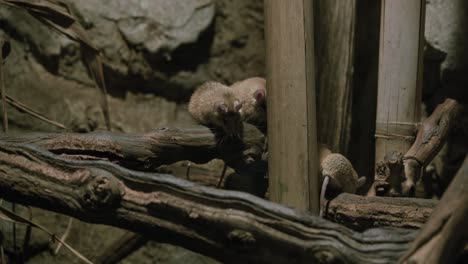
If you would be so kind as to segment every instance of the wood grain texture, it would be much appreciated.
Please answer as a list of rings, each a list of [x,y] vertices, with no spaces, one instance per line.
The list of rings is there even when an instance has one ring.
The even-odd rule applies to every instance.
[[[463,106],[455,100],[449,98],[436,107],[433,113],[418,126],[418,131],[416,139],[410,149],[404,154],[396,152],[389,152],[385,157],[383,162],[379,162],[376,167],[376,173],[372,188],[368,192],[369,196],[377,195],[382,196],[411,196],[426,197],[426,191],[422,190],[419,196],[416,188],[417,184],[423,182],[423,176],[428,177],[429,175],[420,174],[423,168],[429,164],[445,143],[452,126],[456,121],[462,110]]]
[[[163,127],[144,133],[130,133],[126,134],[114,132],[100,131],[85,134],[73,133],[46,133],[4,134],[0,135],[0,140],[16,143],[26,142],[48,150],[56,154],[75,159],[106,160],[127,168],[142,171],[152,171],[162,165],[166,165],[183,160],[187,160],[197,163],[205,163],[216,158],[222,159],[227,162],[229,166],[237,170],[241,170],[261,160],[265,138],[262,132],[250,124],[244,124],[242,136],[242,142],[226,140],[220,145],[217,133],[207,127],[198,125],[182,127]]]
[[[424,32],[425,0],[382,0],[380,40],[378,86],[378,97],[376,123],[376,162],[382,161],[385,154],[392,150],[404,153],[410,148],[413,141],[416,127],[421,118],[421,91]]]
[[[318,215],[319,206],[318,197],[319,189],[316,127],[315,98],[314,53],[313,33],[312,0],[295,0],[289,1],[269,0],[264,2],[265,14],[265,27],[268,94],[267,92],[268,110],[269,175],[270,197],[275,201],[303,209],[309,209]]]
[[[405,198],[371,197],[361,196],[347,193],[343,193],[331,200],[330,200],[326,207],[325,218],[337,223],[342,224],[354,230],[365,230],[370,228],[387,226],[411,229],[418,229],[423,226],[437,205],[437,201],[429,199]]]
[[[92,161],[103,160],[138,170],[147,170],[151,163],[157,164],[160,157],[164,153],[157,151],[147,153],[144,149],[157,149],[158,142],[148,140],[157,136],[147,137],[148,141],[145,142],[140,134],[124,135],[113,132],[102,131],[87,134],[43,133],[31,133],[0,137],[2,141],[10,143],[21,143],[38,147],[69,159],[88,160]],[[417,228],[422,226],[435,205],[436,201],[408,198],[366,197],[343,193],[330,201],[327,205],[325,215],[327,219],[344,225],[356,230],[364,230],[368,228],[388,226],[410,228]],[[215,163],[218,170],[210,170],[201,165],[191,164],[189,181],[204,185],[216,186],[222,169],[222,161],[211,162],[211,168]],[[185,179],[187,167],[186,161],[181,161],[165,168],[171,173]],[[158,136],[159,138],[168,137],[178,130],[191,134],[198,129],[203,131],[202,127],[196,126],[192,128],[176,129],[165,129],[163,133]],[[199,139],[192,143],[191,155],[200,158],[204,150],[203,144],[195,148]],[[322,159],[331,153],[322,144],[320,153]],[[180,149],[186,147],[190,143],[181,141]],[[170,154],[173,150],[167,144],[166,153]],[[129,160],[140,161],[138,162],[124,162],[123,157]],[[188,158],[183,155],[174,155],[181,159]],[[437,122],[437,119],[431,118],[432,122]],[[205,137],[210,138],[208,131]],[[179,133],[179,138],[185,137]],[[137,151],[136,146],[142,151]],[[151,132],[143,135],[151,135]]]
[[[354,75],[353,69],[354,59],[354,47],[355,43],[354,38],[355,26],[356,0],[314,0],[315,44],[316,44],[317,86],[317,119],[318,141],[327,144],[334,152],[343,154],[347,153],[350,137],[352,106],[352,86]]]
[[[438,205],[424,227],[422,229],[406,254],[400,259],[400,263],[424,263],[428,264],[447,263],[466,263],[466,259],[457,262],[458,258],[468,242],[468,228],[466,227],[468,214],[468,156],[466,156],[462,165],[454,178],[442,197]]]
[[[164,174],[146,173],[128,170],[107,161],[89,161],[73,160],[58,156],[29,144],[10,143],[0,140],[0,190],[4,199],[10,200],[70,215],[84,221],[115,226],[145,235],[152,239],[181,246],[217,259],[225,263],[394,263],[404,252],[417,233],[412,230],[381,228],[367,230],[363,232],[355,232],[345,227],[300,211],[267,201],[244,193],[219,190],[198,185]]]

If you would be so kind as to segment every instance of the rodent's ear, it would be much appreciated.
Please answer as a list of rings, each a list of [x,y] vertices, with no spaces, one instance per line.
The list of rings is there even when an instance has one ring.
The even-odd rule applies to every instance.
[[[257,102],[257,103],[261,104],[259,103],[264,103],[266,100],[266,90],[263,88],[259,89],[258,89],[254,92],[253,96]]]
[[[235,112],[239,112],[239,111],[242,107],[242,102],[238,100],[235,100],[234,103],[234,108]]]
[[[219,113],[224,114],[228,112],[228,109],[225,103],[224,102],[221,102],[217,103],[216,109],[218,112]]]
[[[366,182],[366,178],[363,176],[359,178],[357,182],[357,188],[359,188],[363,186]]]

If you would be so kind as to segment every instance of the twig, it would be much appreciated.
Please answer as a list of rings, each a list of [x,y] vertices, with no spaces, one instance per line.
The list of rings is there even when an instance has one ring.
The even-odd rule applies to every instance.
[[[90,261],[84,256],[61,239],[56,237],[53,233],[48,230],[40,225],[25,218],[5,208],[0,206],[0,217],[5,220],[10,221],[14,223],[21,223],[30,225],[39,229],[43,231],[52,237],[54,241],[56,240],[60,243],[62,244],[68,249],[76,256],[86,263],[91,264],[93,263]]]
[[[101,106],[104,116],[106,125],[109,131],[111,130],[111,126],[109,106],[107,99],[107,92],[105,84],[101,58],[99,52],[90,40],[86,31],[72,15],[66,3],[60,0],[34,2],[22,0],[0,0],[0,3],[16,7],[24,10],[43,23],[49,26],[53,29],[65,35],[74,40],[79,42],[82,48],[82,54],[92,77],[95,82],[97,87],[101,92]]]
[[[224,178],[227,168],[227,165],[224,161],[224,164],[223,169],[218,182],[216,187],[219,188],[220,188]]]
[[[3,127],[3,131],[6,132],[8,131],[8,121],[6,105],[6,98],[5,93],[6,95],[4,82],[3,67],[3,48],[2,48],[5,42],[6,41],[2,40],[0,42],[0,80],[2,104],[2,111]]]
[[[71,228],[73,223],[73,217],[69,217],[68,219],[67,228],[66,227],[65,231],[60,239],[63,239],[61,240],[65,241],[70,233]],[[62,249],[62,244],[59,243],[55,249],[53,253],[54,256],[58,254],[60,250],[61,247]]]
[[[25,232],[23,244],[23,256],[28,256],[29,254],[29,243],[31,239],[32,227],[31,225],[28,225]],[[31,209],[28,205],[29,219],[31,222],[33,219],[33,214]]]
[[[190,175],[191,163],[190,160],[187,164],[186,177],[187,180],[190,180]]]
[[[3,47],[6,42],[2,39],[0,42],[0,80],[2,104],[2,112],[3,128],[3,132],[8,132],[8,117],[6,105],[6,89],[4,83],[3,65],[4,61]],[[16,257],[17,253],[17,248],[16,229],[16,225],[13,221],[12,226],[13,230],[12,234],[13,238],[13,250],[15,254]],[[12,203],[12,208],[13,212],[16,212],[16,208],[15,203]]]
[[[61,240],[65,241],[67,238],[70,232],[72,226],[73,220],[73,218],[71,217],[69,217],[69,221],[68,221],[66,229],[64,233],[61,238]],[[59,243],[56,248],[53,252],[53,255],[57,255],[59,252],[63,244]]]
[[[66,126],[56,121],[54,121],[46,117],[40,113],[24,104],[10,96],[6,94],[5,93],[6,102],[10,105],[18,110],[18,111],[26,113],[40,120],[55,126],[63,129],[68,130]],[[2,93],[2,98],[3,96],[3,91]]]

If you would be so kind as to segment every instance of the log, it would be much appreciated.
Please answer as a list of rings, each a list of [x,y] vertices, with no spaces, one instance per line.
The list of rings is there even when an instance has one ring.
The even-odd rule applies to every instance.
[[[425,263],[429,264],[446,263],[455,263],[468,243],[468,228],[466,228],[466,219],[468,219],[468,154],[461,167],[447,189],[434,212],[415,240],[406,254],[400,259],[400,263]]]
[[[164,174],[147,173],[128,170],[106,161],[73,160],[64,158],[31,145],[16,143],[10,143],[0,140],[0,191],[5,199],[66,214],[88,222],[111,225],[146,235],[158,241],[178,245],[214,258],[226,263],[302,263],[306,262],[335,263],[392,263],[401,256],[415,236],[415,231],[400,229],[371,229],[364,232],[355,232],[345,227],[317,217],[243,193],[219,190],[202,186]]]
[[[328,203],[325,213],[325,218],[337,223],[342,224],[354,230],[360,231],[375,227],[387,226],[411,229],[418,229],[423,226],[437,205],[437,201],[428,199],[402,198],[368,197],[350,194],[346,193],[342,193]]]
[[[229,140],[219,143],[217,133],[204,126],[170,127],[159,128],[147,133],[141,133],[125,134],[105,131],[101,131],[84,134],[72,133],[52,133],[6,134],[0,135],[0,140],[7,142],[28,143],[46,149],[55,154],[75,159],[105,160],[127,168],[142,171],[151,171],[162,165],[166,165],[183,160],[187,160],[197,163],[205,163],[216,158],[222,159],[232,168],[241,170],[261,160],[265,138],[264,134],[251,125],[245,123],[242,142]],[[266,170],[265,162],[262,169]]]
[[[148,141],[146,146],[152,146],[144,148],[141,134],[129,134],[123,135],[112,132],[103,131],[86,134],[40,133],[18,134],[0,137],[0,139],[12,143],[26,143],[51,151],[68,158],[94,160],[105,160],[122,165],[131,164],[130,168],[143,170],[148,168],[147,160],[157,159],[163,154],[158,152],[148,153],[143,150],[147,148],[160,149],[157,141]],[[432,200],[425,200],[408,198],[394,199],[375,197],[366,197],[343,193],[330,202],[325,213],[327,219],[347,226],[355,230],[363,230],[367,228],[389,226],[407,228],[420,228],[423,224],[434,207],[436,202]],[[216,186],[221,169],[215,172],[204,170],[195,171],[197,167],[193,166],[190,181],[209,186]],[[194,144],[182,143],[178,148],[184,148],[190,145],[191,156],[199,157],[206,152],[205,146],[212,146],[209,144],[193,147]],[[189,132],[199,128],[176,128],[166,129],[165,137],[170,137],[170,131],[185,131]],[[130,163],[117,158],[123,156],[128,157],[141,163]],[[176,174],[185,176],[185,168],[177,168]],[[144,149],[137,151],[132,149],[139,144]],[[207,141],[215,136],[209,136],[210,131],[206,132]],[[96,146],[105,146],[99,148],[100,152],[95,151]],[[143,135],[150,135],[155,132],[150,132]],[[108,146],[120,146],[112,149]],[[180,156],[181,159],[187,156]],[[172,171],[171,166],[168,171]]]

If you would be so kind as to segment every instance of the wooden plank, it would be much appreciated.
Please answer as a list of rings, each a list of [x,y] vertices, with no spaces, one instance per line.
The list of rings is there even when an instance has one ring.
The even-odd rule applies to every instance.
[[[289,1],[271,0],[265,2],[265,29],[267,62],[268,104],[269,177],[269,192],[272,200],[303,209],[309,209],[314,213],[318,214],[319,203],[318,198],[319,190],[315,103],[315,90],[312,0],[295,0]]]
[[[317,66],[317,115],[318,141],[325,144],[330,147],[333,152],[346,154],[350,140],[351,132],[352,96],[352,85],[353,79],[355,16],[356,0],[315,0],[314,12],[316,53]]]
[[[383,0],[381,12],[380,50],[379,59],[378,94],[376,125],[376,162],[381,161],[387,152],[394,150],[405,154],[413,142],[416,125],[421,119],[421,91],[423,50],[425,1],[421,0]]]

